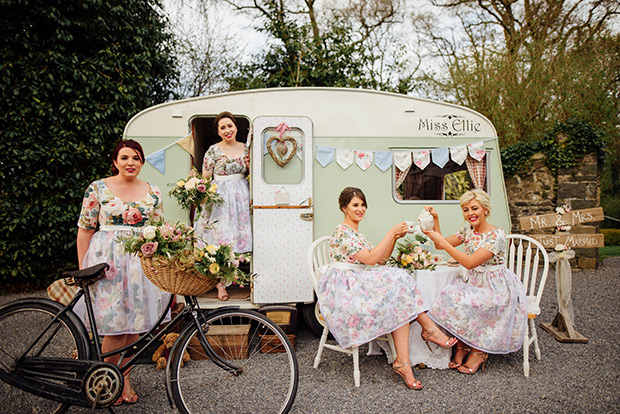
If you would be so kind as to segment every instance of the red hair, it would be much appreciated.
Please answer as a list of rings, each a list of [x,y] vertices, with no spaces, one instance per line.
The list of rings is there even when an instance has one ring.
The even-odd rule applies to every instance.
[[[116,161],[119,153],[122,148],[131,148],[139,155],[141,163],[144,164],[145,156],[142,148],[140,144],[136,141],[132,139],[124,140],[124,139],[117,142],[115,146],[112,158],[113,162],[112,163],[112,175],[118,175],[119,171],[114,164],[114,161]]]

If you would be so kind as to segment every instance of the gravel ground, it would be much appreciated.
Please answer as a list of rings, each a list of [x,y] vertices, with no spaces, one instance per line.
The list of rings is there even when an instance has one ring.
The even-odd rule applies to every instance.
[[[300,373],[299,388],[292,413],[369,413],[394,412],[501,413],[577,412],[608,413],[620,412],[620,346],[617,317],[620,312],[620,257],[606,259],[598,270],[573,272],[573,305],[575,310],[576,330],[590,340],[587,344],[561,343],[538,327],[542,360],[538,361],[530,352],[531,366],[529,379],[523,376],[521,352],[508,355],[490,355],[486,371],[469,376],[449,370],[416,370],[415,375],[425,385],[422,391],[409,391],[402,382],[394,384],[385,357],[365,356],[365,348],[360,353],[361,387],[355,388],[353,384],[351,358],[346,355],[326,350],[318,371],[312,367],[319,341],[301,324],[296,337]],[[132,381],[140,399],[138,404],[114,408],[116,413],[173,413],[165,395],[164,374],[152,365],[142,365],[133,370]],[[551,269],[542,303],[542,313],[536,322],[551,322],[556,312],[555,269]],[[0,304],[24,296],[44,296],[43,291],[33,294],[0,296]],[[87,413],[87,409],[73,408],[71,413]]]

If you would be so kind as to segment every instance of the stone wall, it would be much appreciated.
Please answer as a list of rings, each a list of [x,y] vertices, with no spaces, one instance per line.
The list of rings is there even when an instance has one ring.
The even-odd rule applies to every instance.
[[[528,234],[519,228],[519,217],[554,213],[556,207],[565,205],[573,210],[600,207],[600,167],[595,154],[588,154],[573,168],[559,170],[557,180],[551,172],[545,165],[545,156],[540,153],[531,157],[532,165],[528,172],[505,179],[512,224],[512,233]],[[596,268],[598,264],[598,248],[575,248],[576,258],[572,260],[572,265],[582,268]],[[569,232],[575,234],[587,234],[596,233],[600,230],[597,222],[593,225],[573,226]],[[554,233],[554,228],[544,230],[536,230],[536,234],[545,233]]]

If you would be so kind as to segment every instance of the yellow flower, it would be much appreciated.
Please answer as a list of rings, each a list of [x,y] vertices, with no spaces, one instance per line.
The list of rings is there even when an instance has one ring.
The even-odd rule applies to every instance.
[[[206,249],[209,254],[214,255],[217,251],[217,247],[211,244],[210,243],[207,247],[206,245]]]
[[[204,252],[201,250],[197,250],[195,254],[195,260],[198,261],[202,261],[202,260],[204,256]]]
[[[407,265],[407,261],[405,257],[403,256],[401,259],[401,263],[404,267],[405,266]]]
[[[218,187],[216,183],[212,183],[208,191],[211,193],[215,193]]]
[[[411,255],[407,255],[406,258],[408,263],[413,263],[414,259]]]
[[[178,180],[180,181],[176,181],[178,182],[176,183],[178,187],[183,187],[185,185],[185,181],[181,180]]]
[[[209,265],[209,272],[215,275],[215,274],[219,273],[220,269],[219,265],[216,263],[211,263],[213,264]]]

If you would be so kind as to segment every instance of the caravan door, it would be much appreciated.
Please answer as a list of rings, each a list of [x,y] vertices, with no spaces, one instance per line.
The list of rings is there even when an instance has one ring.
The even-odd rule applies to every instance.
[[[252,302],[260,304],[269,303],[313,302],[313,292],[306,264],[306,254],[313,240],[312,187],[312,161],[313,148],[312,144],[313,132],[311,119],[304,117],[257,117],[253,123],[252,162],[252,173],[251,177],[253,222],[253,272],[258,275],[254,281]]]

